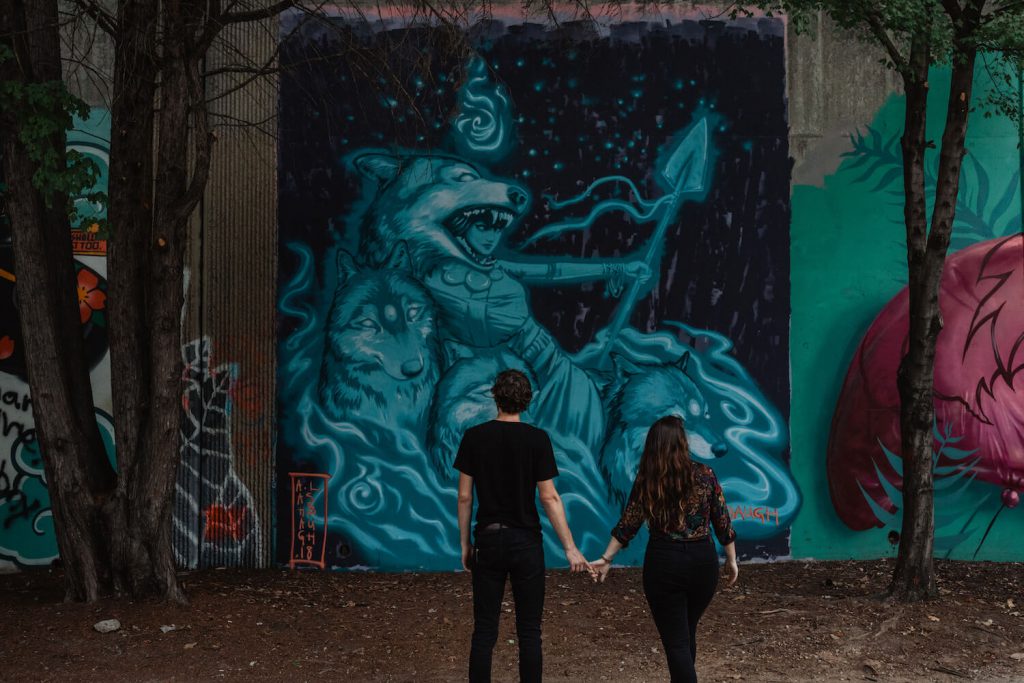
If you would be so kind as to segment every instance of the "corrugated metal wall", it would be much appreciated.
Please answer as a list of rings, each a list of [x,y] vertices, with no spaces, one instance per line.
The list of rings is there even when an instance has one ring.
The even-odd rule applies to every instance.
[[[249,72],[273,67],[278,21],[262,23],[227,27],[207,60],[207,72],[220,74],[207,79],[208,98],[217,136],[207,191],[194,225],[189,274],[189,302],[184,349],[188,399],[183,422],[183,463],[179,480],[196,500],[178,500],[180,515],[199,508],[190,518],[196,535],[177,541],[179,561],[188,566],[268,566],[271,555],[275,375],[276,245],[277,215],[276,78]]]

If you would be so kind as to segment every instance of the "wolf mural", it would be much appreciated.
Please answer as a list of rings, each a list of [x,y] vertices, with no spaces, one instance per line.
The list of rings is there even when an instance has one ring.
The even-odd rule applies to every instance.
[[[673,412],[686,419],[695,458],[715,466],[731,505],[769,510],[773,516],[737,520],[746,554],[785,555],[785,534],[801,500],[785,464],[787,439],[783,417],[734,355],[733,343],[720,333],[656,315],[643,330],[634,327],[639,303],[670,294],[682,262],[666,241],[688,205],[703,203],[713,182],[718,115],[695,107],[660,137],[667,153],[640,157],[648,172],[668,181],[660,185],[619,175],[581,175],[570,198],[536,194],[527,173],[501,173],[517,144],[508,94],[478,54],[469,60],[452,92],[457,112],[430,146],[361,146],[334,138],[349,199],[329,221],[332,238],[326,242],[307,230],[305,239],[289,238],[287,207],[282,205],[282,243],[290,264],[282,269],[280,403],[281,459],[288,470],[329,474],[322,509],[329,567],[455,568],[458,564],[453,457],[463,430],[495,415],[487,387],[499,369],[514,367],[528,372],[537,390],[527,418],[551,433],[561,473],[559,486],[581,546],[597,548],[616,519],[635,470],[646,427],[659,416]],[[598,253],[560,252],[557,243],[592,236],[623,216],[635,226],[623,240],[605,240]],[[543,303],[573,290],[584,311],[575,316],[543,314]],[[297,171],[283,173],[282,197],[302,195]],[[283,94],[283,137],[288,138],[288,101]],[[591,207],[583,219],[568,215],[584,203]],[[588,310],[603,307],[607,314],[598,323]],[[577,331],[584,324],[596,326],[591,333]],[[639,559],[632,547],[626,561]]]

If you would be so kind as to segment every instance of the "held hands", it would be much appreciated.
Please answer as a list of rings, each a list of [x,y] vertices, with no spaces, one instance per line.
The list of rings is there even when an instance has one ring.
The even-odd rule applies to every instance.
[[[736,583],[739,572],[737,561],[733,558],[727,560],[724,566],[724,576],[727,582],[727,586],[731,587]]]
[[[593,576],[594,572],[591,566],[577,548],[570,548],[565,551],[567,560],[569,562],[572,573],[576,573],[586,571]]]
[[[609,574],[611,567],[611,563],[603,558],[591,562],[590,565],[592,569],[592,577],[595,583],[603,583]]]

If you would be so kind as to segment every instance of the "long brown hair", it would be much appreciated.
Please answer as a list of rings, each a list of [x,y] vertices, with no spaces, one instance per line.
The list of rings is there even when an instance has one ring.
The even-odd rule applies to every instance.
[[[694,476],[683,420],[673,415],[664,417],[655,422],[648,431],[634,486],[639,504],[646,519],[654,525],[669,529],[678,527],[684,519],[689,499],[693,490]]]

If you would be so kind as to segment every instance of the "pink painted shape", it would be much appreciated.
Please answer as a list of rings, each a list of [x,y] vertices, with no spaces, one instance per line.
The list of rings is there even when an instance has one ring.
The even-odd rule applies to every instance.
[[[1018,491],[1024,490],[1024,340],[1024,238],[1020,235],[975,244],[948,257],[940,287],[940,305],[945,325],[937,343],[935,381],[937,424],[950,426],[953,435],[964,437],[955,447],[975,451],[981,458],[974,471],[977,478],[1011,492],[1003,498],[1016,503]],[[830,493],[838,515],[849,527],[859,530],[880,526],[860,487],[880,505],[893,512],[894,505],[885,494],[875,467],[897,487],[902,482],[886,459],[879,442],[898,455],[900,449],[897,369],[907,346],[908,314],[908,291],[904,288],[886,305],[868,329],[851,362],[833,418],[827,454],[827,469]]]

